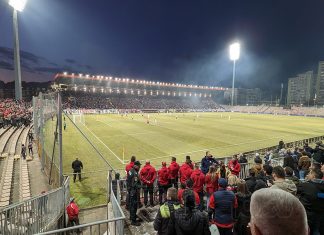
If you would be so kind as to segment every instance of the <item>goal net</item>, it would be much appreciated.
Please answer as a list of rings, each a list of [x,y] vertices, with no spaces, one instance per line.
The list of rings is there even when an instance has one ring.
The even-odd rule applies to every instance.
[[[73,114],[73,122],[76,124],[81,124],[85,125],[85,118],[83,113],[78,113],[80,114]]]

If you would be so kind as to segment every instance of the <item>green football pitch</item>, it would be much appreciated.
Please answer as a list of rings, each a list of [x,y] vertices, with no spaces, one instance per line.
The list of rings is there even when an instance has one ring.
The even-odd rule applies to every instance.
[[[162,161],[170,162],[170,157],[174,155],[179,163],[184,162],[185,156],[190,155],[192,160],[199,162],[208,149],[216,157],[229,156],[233,154],[275,145],[282,139],[286,142],[323,135],[324,119],[303,117],[289,116],[264,115],[233,113],[176,113],[171,114],[130,114],[124,116],[114,114],[84,115],[85,123],[77,122],[77,125],[102,155],[101,157],[82,135],[67,117],[66,122],[67,127],[63,134],[64,174],[72,173],[71,162],[77,157],[83,162],[84,168],[83,180],[75,183],[71,182],[71,192],[78,200],[81,207],[87,207],[105,202],[106,194],[107,161],[114,169],[118,169],[123,176],[125,165],[133,154],[144,163],[146,159],[150,159],[152,163],[156,168],[160,167]],[[147,122],[149,116],[149,125]]]

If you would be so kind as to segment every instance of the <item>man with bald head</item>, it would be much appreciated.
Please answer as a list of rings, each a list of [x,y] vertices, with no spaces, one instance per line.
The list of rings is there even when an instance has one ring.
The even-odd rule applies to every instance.
[[[250,226],[252,235],[300,235],[308,235],[308,228],[306,212],[303,206],[295,196],[281,189],[275,189],[265,188],[257,191],[252,194],[250,206],[251,217]]]

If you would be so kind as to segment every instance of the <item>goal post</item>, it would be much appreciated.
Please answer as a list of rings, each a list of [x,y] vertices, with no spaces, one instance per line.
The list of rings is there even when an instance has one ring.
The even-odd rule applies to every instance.
[[[78,114],[73,114],[73,121],[75,124],[79,124],[80,123],[84,125],[85,125],[85,118],[83,113],[76,113]]]

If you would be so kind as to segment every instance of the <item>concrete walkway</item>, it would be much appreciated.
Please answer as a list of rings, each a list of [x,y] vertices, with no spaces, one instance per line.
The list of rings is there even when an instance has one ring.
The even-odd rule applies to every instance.
[[[33,156],[33,160],[29,161],[28,162],[28,167],[30,182],[31,197],[41,194],[42,191],[49,191],[53,188],[52,187],[48,182],[48,178],[45,173],[41,170],[41,161],[39,157],[38,156],[37,149],[35,144],[33,144],[33,148],[34,152]]]

